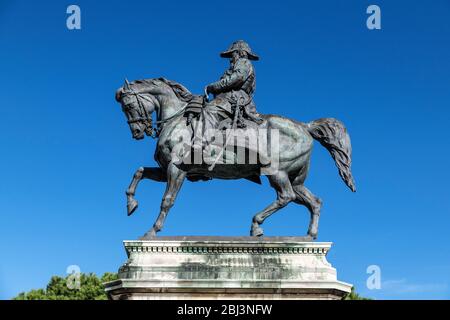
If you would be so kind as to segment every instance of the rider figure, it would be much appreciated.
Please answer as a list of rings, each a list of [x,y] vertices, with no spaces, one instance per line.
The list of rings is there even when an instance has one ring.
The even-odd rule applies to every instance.
[[[206,88],[206,94],[212,93],[215,98],[224,98],[237,110],[236,105],[243,108],[243,115],[247,118],[257,123],[261,123],[262,119],[257,112],[252,96],[255,90],[256,85],[255,76],[255,72],[251,60],[259,60],[258,56],[252,52],[248,44],[244,40],[240,40],[233,43],[228,50],[221,53],[221,57],[230,59],[230,67],[222,76],[219,81],[209,84]]]
[[[212,129],[216,129],[217,123],[225,118],[234,118],[235,112],[238,112],[237,117],[239,127],[245,127],[244,122],[244,118],[256,123],[260,124],[263,120],[257,111],[252,96],[256,88],[255,73],[251,60],[258,61],[259,57],[253,53],[248,44],[244,40],[240,40],[233,43],[228,50],[221,53],[221,57],[230,59],[230,66],[219,80],[208,85],[205,89],[205,94],[214,94],[214,99],[205,105],[203,114],[204,118],[204,126],[201,122],[194,134],[193,143],[194,148],[201,148],[202,142],[202,135],[205,130]]]

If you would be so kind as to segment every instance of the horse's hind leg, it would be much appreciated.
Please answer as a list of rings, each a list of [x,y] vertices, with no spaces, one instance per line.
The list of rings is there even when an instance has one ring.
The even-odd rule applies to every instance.
[[[280,171],[275,174],[268,177],[270,183],[272,187],[276,190],[277,194],[277,200],[260,212],[254,216],[251,229],[251,236],[263,236],[263,230],[260,226],[266,218],[275,212],[284,207],[292,201],[296,199],[296,195],[294,192],[288,176],[285,172]]]
[[[129,216],[136,210],[138,206],[138,202],[134,197],[138,183],[143,179],[150,179],[156,181],[167,181],[164,172],[160,168],[150,167],[140,167],[135,173],[131,182],[126,192],[127,198],[127,211]]]
[[[317,238],[320,213],[322,203],[321,199],[317,197],[308,190],[305,186],[301,185],[292,186],[296,195],[296,199],[294,201],[299,204],[306,206],[310,212],[311,216],[307,235],[313,239]]]
[[[161,208],[160,213],[156,221],[153,226],[141,239],[146,239],[150,238],[155,237],[157,232],[159,232],[162,228],[167,215],[170,209],[173,205],[180,189],[184,181],[186,176],[186,172],[179,169],[175,164],[171,163],[168,167],[167,174],[167,184],[166,188],[161,204]]]

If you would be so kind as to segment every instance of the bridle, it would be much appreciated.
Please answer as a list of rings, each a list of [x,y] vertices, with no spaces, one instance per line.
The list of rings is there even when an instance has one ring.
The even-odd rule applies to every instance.
[[[127,82],[127,91],[123,92],[123,96],[130,95],[134,95],[138,104],[138,110],[139,117],[131,119],[127,121],[129,125],[130,124],[140,122],[144,124],[145,128],[144,130],[147,135],[153,138],[157,138],[162,130],[162,124],[167,122],[184,113],[184,112],[188,104],[187,102],[179,111],[167,118],[163,120],[158,120],[156,122],[157,127],[155,129],[153,126],[152,114],[148,113],[141,100],[139,99],[141,98],[151,103],[155,103],[152,100],[138,92],[135,91],[130,88],[128,81]],[[158,119],[161,117],[158,114]]]
[[[153,102],[143,95],[142,94],[131,89],[129,89],[123,93],[123,96],[131,95],[135,96],[138,105],[137,114],[138,112],[138,117],[130,119],[126,122],[129,124],[141,122],[145,127],[144,131],[147,135],[153,138],[157,137],[157,133],[154,129],[152,123],[152,117],[151,113],[148,113],[142,102],[140,98],[142,98],[150,102]]]

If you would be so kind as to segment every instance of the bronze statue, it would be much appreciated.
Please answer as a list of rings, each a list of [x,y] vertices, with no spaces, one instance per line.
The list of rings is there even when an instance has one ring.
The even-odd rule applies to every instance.
[[[205,89],[206,100],[209,94],[214,94],[214,99],[205,105],[204,121],[199,122],[194,133],[193,147],[200,149],[206,141],[202,141],[205,137],[204,132],[217,127],[220,122],[228,118],[232,118],[236,114],[237,127],[241,128],[246,127],[244,119],[260,124],[263,120],[256,111],[256,107],[252,96],[256,87],[256,78],[254,69],[251,60],[257,61],[259,58],[245,41],[240,40],[235,42],[225,51],[220,54],[221,57],[230,59],[230,67],[222,76],[219,81],[209,84]],[[195,113],[188,110],[189,115],[188,122],[189,124]]]
[[[129,216],[136,210],[138,204],[134,197],[138,183],[144,178],[166,183],[166,189],[162,200],[160,213],[152,228],[141,239],[153,238],[162,228],[166,217],[185,179],[192,181],[215,179],[248,179],[259,184],[262,170],[272,163],[277,163],[276,169],[266,175],[278,198],[263,210],[254,216],[251,226],[251,236],[263,236],[261,225],[266,218],[291,202],[306,206],[310,213],[310,220],[307,236],[311,240],[317,237],[320,211],[322,202],[304,186],[309,167],[310,157],[314,139],[318,140],[331,154],[343,180],[352,191],[356,190],[351,171],[351,147],[350,138],[344,125],[338,120],[331,118],[324,118],[307,123],[303,123],[276,115],[262,115],[257,113],[252,97],[255,87],[255,74],[250,60],[259,60],[244,41],[237,41],[220,56],[231,58],[231,66],[219,81],[207,86],[205,96],[192,95],[183,85],[163,78],[139,80],[130,83],[126,81],[124,86],[116,91],[116,100],[120,103],[126,116],[134,139],[143,139],[145,134],[158,138],[155,154],[155,159],[159,167],[142,167],[137,170],[127,191],[127,207]],[[241,135],[245,135],[252,130],[258,137],[258,154],[263,148],[278,151],[263,154],[257,162],[250,163],[236,163],[237,154],[240,146],[248,152],[251,148],[247,141],[236,147],[235,140]],[[208,143],[211,147],[213,161],[198,163],[193,163],[185,160],[192,157],[199,149],[204,151]],[[204,134],[207,128],[219,133],[215,140],[205,139]],[[157,129],[153,128],[152,113],[157,113]],[[206,95],[213,93],[215,98],[209,102]],[[216,139],[223,134],[224,140]],[[218,162],[219,157],[227,158]]]

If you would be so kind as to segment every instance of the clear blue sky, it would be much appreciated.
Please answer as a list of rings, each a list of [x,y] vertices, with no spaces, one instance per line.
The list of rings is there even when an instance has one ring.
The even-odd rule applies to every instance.
[[[449,201],[450,42],[450,1],[216,1],[74,1],[82,9],[82,31],[69,31],[66,26],[67,1],[1,1],[0,5],[0,178],[0,298],[10,298],[19,292],[44,286],[53,274],[64,275],[68,265],[79,265],[83,272],[115,271],[126,259],[121,240],[138,238],[150,227],[157,215],[164,185],[149,181],[142,182],[137,194],[141,206],[131,218],[126,216],[125,190],[135,170],[141,165],[152,166],[155,141],[132,141],[124,116],[114,98],[114,93],[126,77],[131,80],[164,76],[182,83],[195,93],[201,93],[204,85],[217,79],[227,66],[227,61],[217,55],[235,39],[246,39],[262,59],[255,63],[257,74],[256,104],[261,112],[282,114],[304,122],[323,117],[336,117],[345,123],[351,135],[354,151],[353,170],[359,191],[353,195],[340,180],[331,157],[319,144],[315,145],[307,186],[324,200],[318,240],[335,242],[328,259],[337,267],[340,280],[353,283],[361,294],[377,298],[450,298],[450,205]],[[272,201],[275,196],[265,180],[263,187],[244,181],[215,181],[207,183],[185,183],[161,235],[247,235],[252,216]],[[305,208],[292,204],[265,222],[266,235],[304,235],[309,217]],[[380,5],[382,12],[382,30],[370,31],[366,28],[366,7],[371,4]],[[382,290],[366,289],[366,267],[374,264],[380,266],[382,273]]]

